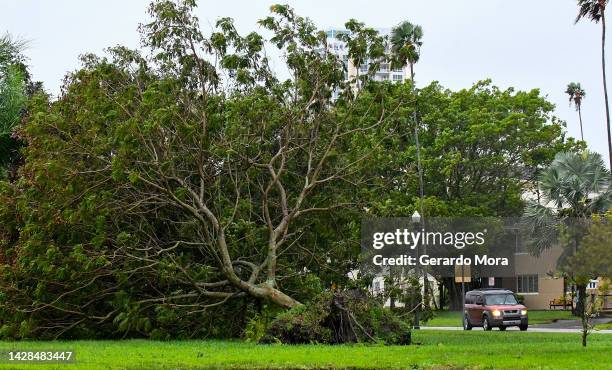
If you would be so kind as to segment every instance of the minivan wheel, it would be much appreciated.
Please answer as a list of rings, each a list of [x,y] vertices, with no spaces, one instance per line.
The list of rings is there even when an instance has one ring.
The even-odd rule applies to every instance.
[[[501,331],[505,331],[506,329],[506,327],[504,326],[500,326],[499,329]]]
[[[472,325],[471,325],[467,316],[468,315],[465,315],[463,324],[464,330],[472,330]]]
[[[528,329],[528,325],[520,325],[519,327],[521,331],[526,331]]]
[[[491,331],[492,329],[491,325],[490,324],[489,319],[486,315],[483,320],[483,329],[486,331]]]

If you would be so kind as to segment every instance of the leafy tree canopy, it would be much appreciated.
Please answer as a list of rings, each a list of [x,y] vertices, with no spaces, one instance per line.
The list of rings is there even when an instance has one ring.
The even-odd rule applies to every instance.
[[[565,142],[561,123],[551,115],[553,107],[536,91],[500,90],[487,81],[456,93],[434,83],[415,94],[411,85],[372,82],[371,71],[360,77],[360,88],[344,80],[343,62],[326,50],[326,35],[287,6],[275,5],[260,25],[272,33],[269,40],[255,32],[240,36],[229,17],[219,20],[213,33],[203,34],[193,13],[194,2],[155,1],[149,8],[153,21],[140,27],[147,54],[119,46],[108,50],[108,57],[84,56],[81,70],[69,75],[61,95],[55,102],[40,93],[30,101],[27,124],[19,131],[28,145],[23,150],[25,162],[15,183],[0,183],[0,335],[7,337],[81,337],[148,336],[156,338],[237,334],[255,305],[269,302],[282,307],[293,307],[331,286],[350,284],[345,274],[357,263],[360,216],[369,215],[410,215],[416,203],[416,166],[412,116],[416,98],[421,116],[427,215],[517,215],[522,211],[521,193],[558,150],[575,147],[573,141]],[[346,24],[352,33],[343,35],[354,60],[382,60],[380,35],[353,19]],[[282,81],[271,69],[264,50],[270,43],[281,50],[292,78]]]

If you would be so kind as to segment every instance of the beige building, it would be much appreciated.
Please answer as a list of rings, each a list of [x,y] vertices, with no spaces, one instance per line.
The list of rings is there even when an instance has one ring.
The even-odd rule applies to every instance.
[[[542,310],[555,309],[571,309],[570,288],[563,277],[557,276],[556,272],[556,263],[562,252],[561,246],[544,251],[538,258],[527,253],[515,253],[515,265],[516,277],[494,278],[494,287],[501,287],[511,290],[524,297],[524,304],[530,309]],[[602,300],[602,311],[612,312],[612,290],[602,296],[599,287],[604,283],[604,279],[598,278],[590,282],[587,288],[587,293],[591,295],[598,295]]]
[[[558,300],[565,296],[565,289],[564,278],[555,276],[556,267],[556,263],[562,252],[562,248],[558,247],[544,251],[539,257],[535,257],[527,253],[516,253],[515,258],[515,263],[516,277],[509,279],[503,282],[503,286],[512,290],[518,294],[523,296],[525,305],[529,308],[534,309],[549,309],[551,301]]]

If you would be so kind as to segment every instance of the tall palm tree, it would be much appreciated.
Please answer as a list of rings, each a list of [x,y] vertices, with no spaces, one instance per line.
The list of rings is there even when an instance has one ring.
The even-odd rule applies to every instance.
[[[567,88],[565,92],[569,95],[570,105],[573,101],[579,116],[580,129],[581,133],[581,140],[584,141],[583,130],[583,125],[581,113],[581,106],[582,100],[586,95],[585,91],[581,87],[580,83],[571,82],[573,83],[568,84]]]
[[[606,123],[608,146],[610,169],[612,169],[612,137],[610,123],[610,115],[606,77],[605,54],[606,24],[605,17],[605,11],[608,0],[578,0],[579,12],[575,21],[575,24],[582,19],[586,18],[597,23],[601,22],[602,27],[601,48],[601,53],[602,73],[604,92],[606,115]]]
[[[572,257],[580,248],[581,242],[586,233],[586,225],[594,214],[602,214],[612,206],[612,196],[611,177],[600,154],[586,151],[581,153],[558,153],[551,165],[539,175],[539,184],[542,194],[540,203],[531,202],[527,205],[524,215],[525,225],[529,239],[529,246],[533,254],[539,255],[542,251],[561,244],[564,250],[558,261],[558,268],[570,276],[574,274],[568,267]],[[571,276],[576,283],[579,296],[576,311],[583,316],[584,312],[584,300],[586,293],[585,277]]]
[[[421,26],[415,25],[408,21],[404,21],[392,29],[391,37],[390,41],[393,54],[393,64],[398,67],[404,67],[409,64],[410,70],[411,81],[414,83],[414,65],[419,61],[420,55],[420,49],[422,45],[423,30]]]
[[[422,26],[415,25],[408,21],[404,21],[392,29],[390,41],[392,53],[392,68],[402,68],[409,64],[412,87],[416,97],[416,91],[414,77],[414,65],[420,60],[420,49],[422,45],[423,31]],[[419,179],[419,191],[420,201],[419,210],[421,215],[424,215],[423,210],[423,187],[422,170],[420,154],[420,146],[418,134],[418,119],[416,102],[415,98],[415,108],[413,112],[413,118],[415,123],[414,130],[417,153],[417,163]]]
[[[417,165],[419,184],[419,211],[422,216],[424,215],[423,208],[424,191],[423,180],[423,174],[421,160],[421,151],[419,139],[418,108],[416,96],[414,65],[420,60],[420,49],[422,45],[423,31],[421,26],[415,25],[408,21],[404,21],[392,29],[390,40],[392,53],[391,64],[391,68],[403,68],[408,64],[410,68],[410,75],[412,88],[415,98],[415,107],[413,111],[414,131],[417,159]],[[423,271],[423,301],[428,302],[428,280],[425,268]],[[415,328],[419,329],[419,306],[415,313]],[[424,225],[423,217],[420,217],[421,228],[422,230]]]

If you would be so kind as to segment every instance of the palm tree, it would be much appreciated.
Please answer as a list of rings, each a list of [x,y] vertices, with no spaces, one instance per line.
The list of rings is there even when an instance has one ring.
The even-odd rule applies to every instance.
[[[570,104],[573,102],[578,112],[579,118],[580,127],[581,135],[581,140],[584,141],[583,130],[583,126],[581,112],[581,106],[582,100],[586,95],[585,91],[581,87],[580,83],[571,82],[573,83],[568,84],[567,88],[565,92],[569,95]]]
[[[392,55],[391,68],[403,68],[409,64],[412,89],[415,97],[415,108],[413,112],[415,142],[416,146],[418,176],[419,182],[419,207],[420,215],[424,216],[423,207],[424,190],[423,181],[423,176],[421,160],[421,151],[419,139],[418,118],[417,112],[418,108],[416,96],[417,96],[414,77],[414,65],[420,60],[420,49],[422,45],[423,30],[421,26],[412,24],[408,21],[404,21],[392,29],[390,41],[391,45]],[[428,299],[428,282],[426,270],[423,270],[423,280],[424,290],[423,299],[426,303]],[[415,328],[419,328],[419,309],[418,305],[415,314]],[[422,230],[424,225],[423,217],[420,217],[420,224]]]
[[[585,17],[598,24],[601,20],[602,27],[601,50],[602,75],[603,81],[606,115],[606,123],[610,169],[612,169],[612,137],[610,123],[610,115],[607,89],[605,59],[605,44],[606,32],[605,11],[608,0],[578,0],[579,12],[574,23],[576,23]]]
[[[402,68],[409,64],[412,88],[416,95],[414,76],[414,65],[420,60],[420,49],[422,45],[423,30],[421,26],[415,25],[408,21],[404,21],[392,29],[390,41],[392,53],[392,68]],[[419,191],[420,201],[419,210],[421,215],[424,215],[423,210],[423,187],[422,170],[420,154],[420,146],[418,134],[418,121],[416,99],[415,100],[415,108],[413,112],[413,117],[415,124],[414,128],[417,156],[417,163],[419,179]]]
[[[423,31],[421,26],[412,24],[408,21],[404,21],[392,29],[391,38],[391,46],[394,58],[393,59],[393,64],[398,67],[404,67],[409,64],[411,80],[414,84],[414,66],[419,60],[422,43]]]
[[[562,245],[564,252],[557,262],[558,268],[574,279],[578,290],[579,298],[576,310],[580,315],[584,316],[584,300],[586,293],[586,286],[585,277],[575,276],[568,267],[572,257],[579,249],[582,240],[586,233],[586,226],[593,215],[603,213],[612,206],[612,191],[610,174],[600,154],[587,151],[580,153],[558,153],[551,165],[539,175],[539,186],[542,192],[541,203],[531,202],[527,205],[524,215],[524,223],[529,235],[529,245],[533,254],[538,255],[543,251],[554,246]]]

